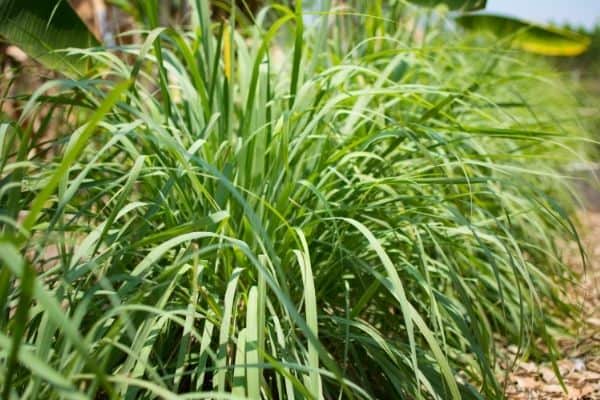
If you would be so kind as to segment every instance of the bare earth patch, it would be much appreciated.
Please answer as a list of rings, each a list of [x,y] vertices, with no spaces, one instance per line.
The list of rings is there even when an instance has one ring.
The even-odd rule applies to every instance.
[[[563,359],[557,362],[568,393],[562,388],[549,363],[537,364],[530,362],[520,362],[514,372],[508,376],[506,396],[511,400],[565,399],[572,400],[600,400],[600,212],[582,212],[578,215],[583,227],[582,233],[589,258],[589,264],[585,273],[577,253],[577,249],[574,243],[567,246],[566,253],[567,259],[577,272],[583,273],[582,281],[573,294],[574,298],[581,306],[584,322],[574,339],[558,340]]]

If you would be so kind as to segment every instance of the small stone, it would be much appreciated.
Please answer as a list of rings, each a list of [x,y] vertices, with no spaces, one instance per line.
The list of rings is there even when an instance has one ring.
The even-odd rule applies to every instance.
[[[574,371],[579,372],[584,371],[586,370],[586,366],[584,360],[580,358],[577,358],[573,360],[573,367]]]

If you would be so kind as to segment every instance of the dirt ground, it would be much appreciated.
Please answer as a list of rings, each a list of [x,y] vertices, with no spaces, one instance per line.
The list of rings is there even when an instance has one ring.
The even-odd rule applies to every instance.
[[[575,338],[558,340],[562,358],[558,363],[567,392],[563,390],[549,363],[537,364],[530,362],[520,362],[513,373],[508,376],[507,387],[507,399],[512,400],[532,400],[555,399],[582,400],[600,400],[600,211],[586,211],[578,214],[582,227],[582,233],[589,257],[589,264],[585,272],[574,243],[567,246],[567,259],[576,271],[583,274],[582,281],[572,294],[581,308],[583,322]]]

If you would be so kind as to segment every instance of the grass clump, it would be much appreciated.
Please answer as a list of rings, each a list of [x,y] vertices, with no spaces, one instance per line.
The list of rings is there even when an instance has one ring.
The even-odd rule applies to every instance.
[[[2,376],[7,398],[309,398],[502,398],[502,386],[496,376],[495,340],[499,334],[517,344],[522,352],[537,354],[540,338],[552,357],[554,335],[572,308],[560,301],[560,291],[572,278],[554,245],[556,237],[577,236],[566,214],[552,196],[565,190],[555,171],[571,155],[565,148],[573,121],[550,119],[560,103],[547,104],[530,97],[542,83],[519,54],[506,50],[475,47],[441,21],[432,20],[420,42],[406,26],[416,11],[404,8],[332,9],[328,18],[304,27],[300,1],[294,10],[280,5],[262,11],[253,25],[235,30],[230,22],[211,23],[206,2],[197,2],[191,31],[156,30],[145,33],[145,44],[83,52],[97,64],[97,74],[84,79],[53,81],[38,90],[24,107],[20,121],[2,123],[2,273],[0,277]],[[39,140],[46,126],[32,123],[44,104],[63,113],[47,115],[65,121],[59,136],[46,142]]]

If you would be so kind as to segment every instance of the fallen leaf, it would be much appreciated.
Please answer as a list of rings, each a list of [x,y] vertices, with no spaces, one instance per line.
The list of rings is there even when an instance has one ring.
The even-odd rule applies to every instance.
[[[524,362],[519,365],[520,368],[526,372],[531,373],[536,373],[538,368],[536,364],[532,362]]]
[[[574,369],[574,364],[571,360],[565,359],[558,361],[559,372],[560,370],[561,375],[566,375],[571,371]]]
[[[587,371],[589,372],[585,373],[585,378],[588,382],[599,383],[600,383],[600,373],[595,372],[591,371]]]
[[[600,327],[600,318],[591,317],[593,318],[589,318],[585,321],[590,325],[591,325],[595,327]]]
[[[592,361],[590,362],[588,362],[587,367],[589,370],[597,372],[600,372],[600,362]]]
[[[540,373],[542,377],[543,380],[547,383],[556,383],[559,381],[558,380],[554,372],[554,371],[547,367],[544,367],[540,368]]]
[[[570,400],[577,400],[581,399],[582,395],[582,394],[581,390],[574,388],[569,388],[568,391],[567,399]]]
[[[517,387],[521,389],[527,389],[529,390],[537,388],[539,386],[539,382],[534,378],[529,376],[517,376],[513,377],[513,379],[514,383],[515,381]]]
[[[544,385],[543,387],[543,391],[547,393],[554,394],[560,394],[564,393],[562,387],[559,385]]]
[[[594,388],[590,385],[586,385],[580,389],[580,393],[581,397],[584,397],[589,395],[593,393],[594,392]]]

